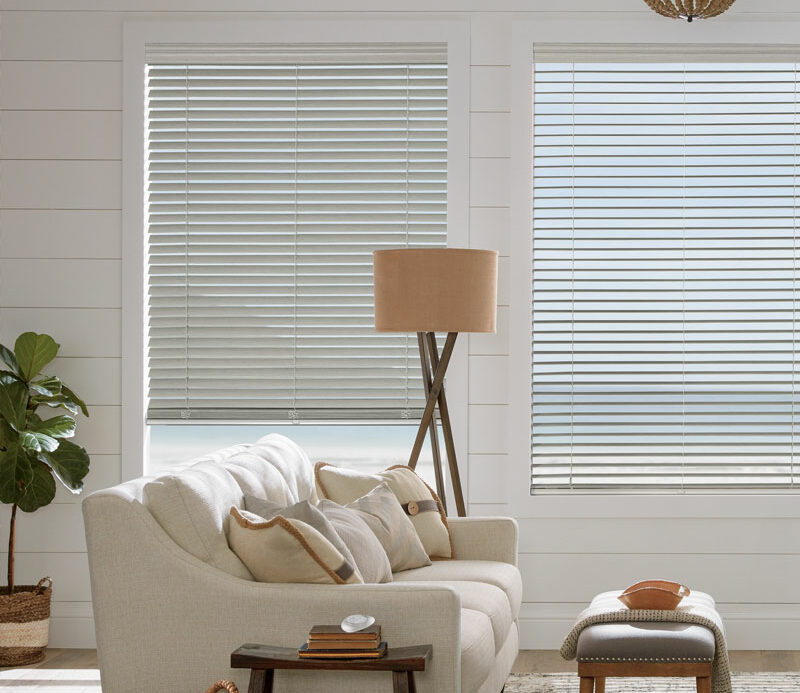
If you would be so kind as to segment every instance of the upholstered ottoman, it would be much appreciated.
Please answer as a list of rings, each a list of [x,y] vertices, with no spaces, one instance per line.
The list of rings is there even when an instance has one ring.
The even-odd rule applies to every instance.
[[[715,637],[713,632],[705,626],[687,623],[655,622],[632,622],[628,623],[603,623],[587,626],[580,633],[577,644],[578,673],[580,677],[580,693],[604,693],[606,677],[625,677],[629,676],[646,677],[657,676],[680,677],[696,677],[697,693],[710,693],[712,666],[715,654]]]

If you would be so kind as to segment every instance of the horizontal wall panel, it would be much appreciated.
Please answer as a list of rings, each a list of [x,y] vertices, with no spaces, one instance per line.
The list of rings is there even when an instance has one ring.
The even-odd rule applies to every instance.
[[[679,518],[661,519],[643,517],[626,520],[605,518],[586,518],[520,519],[519,549],[521,553],[547,553],[626,554],[649,553],[680,554],[795,554],[800,543],[800,519],[766,519]]]
[[[506,306],[501,306],[497,308],[496,327],[496,333],[472,333],[468,335],[469,343],[469,353],[472,355],[507,355],[509,351],[509,338],[508,334],[509,322],[509,308]]]
[[[4,184],[0,191],[0,206],[7,208],[45,209],[90,209],[119,210],[121,206],[121,163],[116,161],[0,161],[0,173]]]
[[[121,160],[121,113],[117,111],[57,111],[11,110],[0,112],[0,154],[3,159],[84,159]]]
[[[16,518],[16,549],[27,554],[33,553],[56,552],[66,553],[85,552],[86,548],[81,510],[81,506],[76,504],[51,503],[50,505],[43,507],[32,513],[18,512]],[[3,504],[0,508],[0,526],[7,528],[10,520],[11,508]]]
[[[470,501],[468,509],[468,516],[487,517],[505,517],[509,515],[508,505],[504,503],[471,503]]]
[[[518,559],[523,578],[523,601],[550,602],[588,602],[596,593],[611,589],[623,589],[636,581],[656,576],[666,579],[673,579],[700,591],[709,592],[718,602],[754,602],[753,582],[757,575],[759,599],[767,603],[790,604],[797,602],[797,576],[800,570],[800,555],[741,555],[725,554],[709,555],[687,554],[537,554],[523,553]]]
[[[506,15],[498,14],[481,13],[472,16],[470,36],[470,61],[473,66],[480,65],[510,65],[512,58],[511,54],[512,44],[510,40],[512,27],[512,19]]]
[[[89,472],[84,479],[84,487],[81,493],[73,494],[61,484],[57,484],[56,496],[53,502],[58,503],[80,505],[87,496],[93,492],[111,487],[120,483],[121,476],[120,465],[120,455],[104,454],[91,454]],[[84,527],[81,523],[81,532]]]
[[[121,257],[121,212],[115,210],[15,209],[0,210],[0,258],[50,258],[105,259]]]
[[[717,602],[717,607],[725,622],[728,650],[781,650],[800,649],[800,608],[795,604],[730,604]],[[558,650],[564,637],[573,625],[575,618],[585,604],[575,603],[551,603],[545,604],[523,603],[520,613],[520,649]],[[565,661],[563,671],[572,671],[576,663]]]
[[[120,414],[121,406],[94,406],[89,411],[90,417],[86,418],[82,414],[77,416],[77,428],[74,441],[84,447],[90,455],[98,454],[103,455],[117,455],[120,451],[120,433],[121,427]]]
[[[59,355],[63,357],[119,357],[121,353],[121,312],[119,308],[106,309],[78,308],[23,307],[17,308],[0,307],[0,342],[11,348],[19,334],[26,331],[32,331],[49,334],[60,344]],[[4,304],[8,300],[4,296]]]
[[[83,307],[110,308],[119,308],[121,304],[120,260],[62,260],[0,259],[0,288],[5,306],[19,308],[25,307],[40,308],[46,307],[59,308]],[[30,282],[30,277],[46,277],[47,281]]]
[[[220,12],[220,4],[214,0],[139,0],[132,6],[133,0],[70,0],[68,4],[60,0],[6,0],[3,7],[7,10],[41,10],[120,11],[165,12],[176,11],[197,12],[201,11]],[[422,0],[413,0],[402,7],[406,12],[452,11],[461,12],[540,11],[553,12],[553,3],[545,0],[505,0],[490,2],[486,0],[442,0],[433,7]],[[293,2],[291,9],[299,11],[328,12],[334,10],[344,12],[356,12],[398,11],[397,5],[387,0],[342,0],[333,8],[329,0],[302,0]],[[229,12],[287,12],[287,6],[283,0],[230,0],[224,8]],[[558,8],[565,12],[590,11],[597,9],[597,2],[593,0],[560,0]],[[765,11],[791,11],[790,0],[762,0]],[[630,3],[625,0],[606,0],[602,10],[631,12]],[[643,6],[637,13],[647,16],[647,8]]]
[[[44,553],[26,552],[18,540],[15,555],[15,583],[20,584],[37,584],[42,577],[49,576],[53,579],[53,601],[91,602],[91,595],[87,553],[83,552],[70,553],[66,552],[50,552]],[[7,565],[7,552],[1,552],[0,557],[0,565]]]
[[[509,113],[484,113],[476,112],[471,114],[470,121],[470,156],[482,158],[488,157],[507,158],[511,157],[511,143],[510,128],[511,118]]]
[[[508,357],[503,355],[469,355],[469,404],[508,404]]]
[[[497,250],[501,256],[510,256],[510,238],[511,234],[510,207],[471,207],[470,212],[470,246],[474,248]]]
[[[511,292],[510,283],[510,258],[506,257],[501,257],[498,259],[497,300],[498,307],[510,305],[510,296]]]
[[[469,406],[469,454],[504,454],[508,452],[507,435],[506,431],[507,425],[507,405],[480,405],[474,404]]]
[[[120,14],[111,12],[84,13],[56,12],[22,12],[5,12],[0,29],[0,60],[70,60],[75,61],[122,60],[122,26],[123,18]]]
[[[475,207],[508,207],[510,203],[509,159],[501,158],[470,159],[470,204]]]
[[[122,102],[121,87],[121,62],[2,61],[0,65],[0,108],[20,110],[120,110]]]
[[[508,474],[511,472],[507,455],[486,455],[470,454],[468,459],[469,467],[469,504],[501,504],[507,502],[508,490]]]
[[[44,369],[45,373],[51,373],[60,377],[67,384],[69,388],[84,400],[89,407],[100,405],[119,405],[121,400],[120,381],[121,358],[58,357]]]
[[[511,68],[504,66],[473,66],[470,71],[470,111],[475,112],[511,112]]]
[[[52,615],[50,620],[49,647],[54,648],[96,648],[96,643],[93,617],[64,617]],[[99,688],[99,683],[95,677],[100,673],[95,669],[89,669],[85,680],[88,686],[92,684]],[[56,605],[54,602],[53,608],[54,612]],[[40,669],[39,671],[47,671],[47,669]]]

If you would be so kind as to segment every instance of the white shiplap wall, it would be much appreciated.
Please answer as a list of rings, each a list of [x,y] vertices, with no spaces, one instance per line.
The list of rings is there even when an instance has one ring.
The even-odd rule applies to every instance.
[[[471,16],[470,244],[501,249],[498,334],[469,337],[469,498],[471,514],[506,513],[506,486],[512,469],[507,442],[510,215],[511,26],[515,19],[551,16],[612,19],[616,11],[650,17],[641,0],[417,0],[209,0],[2,0],[0,19],[0,342],[26,329],[56,334],[63,345],[57,368],[90,403],[93,417],[80,423],[78,440],[93,454],[88,490],[115,484],[120,477],[120,195],[122,23],[126,19],[248,18],[290,11],[353,17],[358,13],[412,13],[416,18],[456,12]],[[716,593],[727,619],[734,648],[800,648],[800,521],[795,518],[720,518],[700,520],[671,515],[631,522],[613,518],[563,517],[558,514],[521,521],[521,563],[524,576],[523,647],[554,648],[580,605],[596,591],[646,576],[680,573],[686,581]],[[81,647],[93,645],[89,583],[79,499],[60,492],[56,504],[19,520],[19,580],[31,582],[48,573],[56,579],[51,645]],[[778,22],[800,9],[793,0],[740,0],[723,22],[747,20],[756,9],[761,19]],[[7,527],[7,510],[0,514]]]

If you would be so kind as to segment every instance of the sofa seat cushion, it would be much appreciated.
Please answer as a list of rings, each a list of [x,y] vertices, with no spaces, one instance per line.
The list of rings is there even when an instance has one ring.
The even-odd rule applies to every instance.
[[[461,608],[485,613],[489,618],[494,638],[495,652],[501,647],[507,638],[510,627],[514,621],[508,599],[504,591],[498,587],[486,583],[466,581],[447,581],[442,583],[456,590],[461,598]]]
[[[468,692],[477,692],[493,668],[496,654],[492,628],[489,617],[481,611],[465,608],[461,609],[461,691]]]
[[[458,581],[481,582],[495,586],[501,589],[507,596],[512,616],[515,621],[518,617],[522,596],[522,581],[520,573],[516,566],[501,562],[477,560],[455,560],[446,561],[435,561],[430,566],[394,573],[394,581]]]

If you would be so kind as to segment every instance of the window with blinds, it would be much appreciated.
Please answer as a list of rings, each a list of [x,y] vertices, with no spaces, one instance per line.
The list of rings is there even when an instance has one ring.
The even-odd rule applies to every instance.
[[[532,492],[549,489],[646,489],[662,490],[784,488],[800,486],[799,448],[798,315],[798,65],[794,62],[682,62],[610,61],[588,57],[583,62],[537,59],[534,71],[534,166],[532,338]]]
[[[203,420],[400,420],[419,416],[424,403],[415,335],[375,333],[373,320],[372,252],[379,248],[446,246],[447,188],[447,69],[444,45],[332,46],[251,47],[210,51],[198,46],[150,47],[146,72],[146,177],[148,421]]]

